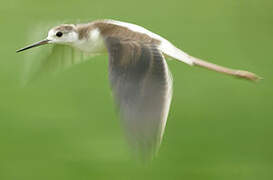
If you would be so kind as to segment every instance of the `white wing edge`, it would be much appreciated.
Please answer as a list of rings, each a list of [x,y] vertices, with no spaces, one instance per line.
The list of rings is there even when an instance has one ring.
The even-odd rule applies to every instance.
[[[172,58],[176,59],[185,63],[189,65],[193,65],[194,63],[192,59],[191,60],[191,56],[174,46],[173,44],[164,38],[159,35],[152,32],[142,27],[135,24],[124,22],[113,20],[105,20],[106,23],[108,23],[117,25],[128,28],[129,29],[132,31],[145,34],[151,37],[160,41],[162,43],[159,45],[159,49],[166,55]]]

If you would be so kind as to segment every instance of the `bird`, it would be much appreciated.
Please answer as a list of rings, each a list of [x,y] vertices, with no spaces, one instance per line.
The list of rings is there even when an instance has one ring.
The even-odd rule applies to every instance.
[[[186,53],[161,36],[141,26],[135,24],[109,19],[102,19],[80,24],[61,24],[50,29],[45,39],[16,51],[21,52],[28,49],[48,44],[53,44],[52,57],[47,57],[42,63],[38,72],[57,67],[66,68],[82,62],[90,58],[91,56],[108,53],[108,64],[109,78],[113,96],[118,107],[121,120],[123,124],[128,141],[134,153],[144,159],[153,158],[157,153],[161,143],[170,107],[172,96],[172,76],[167,64],[166,59],[174,59],[192,66],[197,66],[206,68],[221,73],[253,81],[257,81],[261,78],[253,73],[246,71],[228,68],[194,57]],[[63,55],[57,56],[53,55],[59,52]]]

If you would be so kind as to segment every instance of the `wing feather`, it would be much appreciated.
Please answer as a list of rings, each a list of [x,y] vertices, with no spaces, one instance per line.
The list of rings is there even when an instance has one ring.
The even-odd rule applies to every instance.
[[[43,76],[48,75],[53,75],[63,71],[67,69],[76,64],[77,64],[81,63],[90,58],[91,55],[83,52],[72,47],[65,45],[61,45],[55,44],[57,45],[53,45],[50,47],[48,46],[44,48],[38,48],[33,50],[32,53],[27,54],[26,62],[24,72],[24,76],[23,83],[25,84],[31,81],[38,79]]]
[[[171,99],[172,86],[170,73],[164,58],[157,46],[152,44],[144,44],[140,42],[129,40],[120,40],[119,38],[109,37],[105,40],[109,55],[109,77],[114,95],[120,110],[121,115],[129,141],[133,149],[136,153],[144,158],[150,158],[157,152],[164,130]]]

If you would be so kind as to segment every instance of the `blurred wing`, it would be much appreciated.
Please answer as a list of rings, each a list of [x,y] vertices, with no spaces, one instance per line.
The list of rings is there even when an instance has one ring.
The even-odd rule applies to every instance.
[[[34,53],[28,55],[26,59],[25,74],[24,79],[25,77],[25,83],[40,78],[41,76],[53,74],[60,72],[72,66],[73,65],[78,64],[84,61],[90,57],[90,55],[69,46],[63,45],[52,45],[49,47],[51,45],[48,45],[43,48],[39,48],[35,49]],[[48,51],[45,51],[46,48],[49,48]]]
[[[165,126],[169,109],[172,93],[172,79],[166,62],[162,54],[155,45],[149,44],[143,44],[139,42],[122,40],[110,37],[105,40],[109,55],[109,77],[115,98],[120,108],[120,112],[123,120],[130,143],[133,149],[136,153],[144,158],[150,158],[156,153],[161,141]]]

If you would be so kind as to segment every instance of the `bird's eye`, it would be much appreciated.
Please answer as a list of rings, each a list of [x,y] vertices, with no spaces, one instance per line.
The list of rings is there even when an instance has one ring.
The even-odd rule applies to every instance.
[[[59,31],[59,32],[56,33],[57,38],[58,37],[60,37],[64,34],[63,33]]]

